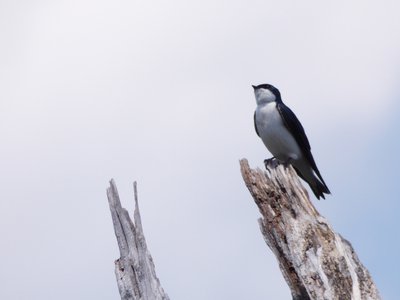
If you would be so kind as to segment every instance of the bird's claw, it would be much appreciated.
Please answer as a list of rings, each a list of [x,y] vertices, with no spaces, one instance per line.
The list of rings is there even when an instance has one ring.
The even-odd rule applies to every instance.
[[[270,168],[275,168],[277,167],[279,163],[277,159],[275,157],[271,157],[273,158],[265,159],[264,162],[265,167],[269,172],[270,170]]]
[[[285,169],[286,170],[293,161],[293,159],[292,158],[288,158],[283,164],[283,165]]]

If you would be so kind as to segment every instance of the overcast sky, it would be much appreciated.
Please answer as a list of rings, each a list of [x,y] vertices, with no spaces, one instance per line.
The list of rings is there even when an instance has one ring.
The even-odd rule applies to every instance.
[[[255,101],[251,84],[270,83],[279,88],[286,104],[293,109],[305,127],[317,164],[332,193],[325,201],[311,200],[336,230],[352,243],[361,260],[371,273],[384,299],[397,299],[400,279],[399,199],[400,57],[400,4],[396,1],[195,1],[23,1],[0,0],[0,171],[1,191],[0,212],[0,299],[119,299],[114,273],[114,261],[119,255],[105,192],[110,178],[115,178],[124,206],[133,211],[132,181],[138,180],[139,200],[145,233],[162,285],[171,298],[176,300],[233,299],[290,299],[290,293],[273,255],[264,243],[257,224],[259,213],[241,178],[238,160],[246,156],[252,167],[263,166],[263,159],[271,157],[252,127]]]

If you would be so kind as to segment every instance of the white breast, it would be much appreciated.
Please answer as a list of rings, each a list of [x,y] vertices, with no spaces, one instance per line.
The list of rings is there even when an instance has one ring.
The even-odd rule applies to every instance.
[[[276,107],[276,103],[274,102],[256,106],[256,125],[261,138],[267,148],[272,154],[275,157],[282,161],[286,161],[290,158],[296,160],[301,158],[301,151],[296,141],[284,125],[279,112]]]

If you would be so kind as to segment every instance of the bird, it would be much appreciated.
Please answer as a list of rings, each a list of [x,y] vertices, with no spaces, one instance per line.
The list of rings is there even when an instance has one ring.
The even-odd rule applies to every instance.
[[[263,142],[266,147],[273,156],[272,158],[265,160],[266,166],[272,160],[276,159],[285,166],[292,165],[297,173],[310,187],[317,199],[321,198],[325,199],[325,194],[330,194],[330,190],[324,181],[318,169],[312,154],[310,144],[302,125],[291,109],[283,103],[280,92],[277,88],[270,84],[261,84],[257,86],[253,85],[257,106],[254,115],[254,123],[256,132]]]

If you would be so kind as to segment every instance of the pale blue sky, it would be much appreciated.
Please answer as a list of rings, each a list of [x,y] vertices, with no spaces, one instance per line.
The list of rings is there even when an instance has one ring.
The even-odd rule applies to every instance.
[[[251,84],[272,83],[280,89],[285,103],[293,109],[306,129],[319,169],[333,194],[324,201],[311,200],[337,231],[352,243],[361,260],[370,271],[384,299],[396,299],[400,268],[397,213],[400,209],[397,192],[399,160],[400,34],[399,4],[395,1],[274,1],[204,1],[193,3],[186,1],[0,1],[0,154],[2,197],[0,204],[0,267],[0,299],[119,299],[112,262],[119,256],[105,192],[110,177],[116,180],[124,206],[133,208],[132,181],[137,180],[144,230],[162,285],[172,299],[291,299],[274,257],[263,241],[257,225],[258,211],[241,179],[238,160],[246,156],[253,167],[262,166],[263,159],[270,156],[254,132],[253,117],[255,102]]]

